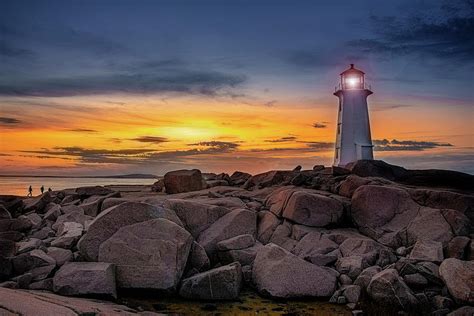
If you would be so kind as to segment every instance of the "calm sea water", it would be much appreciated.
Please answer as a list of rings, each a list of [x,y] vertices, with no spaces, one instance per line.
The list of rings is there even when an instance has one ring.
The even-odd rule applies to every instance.
[[[74,188],[83,186],[106,185],[151,185],[157,180],[153,179],[140,179],[96,178],[59,178],[37,177],[0,177],[0,195],[15,195],[26,196],[28,192],[28,187],[31,185],[33,189],[33,195],[40,195],[40,187],[43,185],[46,191],[49,187],[53,190],[59,190],[69,188]]]

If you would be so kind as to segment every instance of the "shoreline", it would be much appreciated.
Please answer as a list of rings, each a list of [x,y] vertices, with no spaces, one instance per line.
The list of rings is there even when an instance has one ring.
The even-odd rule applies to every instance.
[[[66,178],[79,179],[159,179],[164,177],[162,176],[157,176],[153,175],[147,176],[130,176],[126,175],[108,176],[69,176],[49,175],[51,176],[45,175],[47,176],[39,175],[0,175],[0,178],[57,178],[62,179]]]

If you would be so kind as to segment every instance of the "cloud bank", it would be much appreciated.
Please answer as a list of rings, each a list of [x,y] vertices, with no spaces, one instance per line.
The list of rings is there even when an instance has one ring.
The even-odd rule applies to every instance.
[[[373,140],[374,148],[375,151],[422,151],[427,149],[431,149],[439,147],[452,147],[453,145],[449,143],[444,143],[429,141],[411,141],[413,140],[400,141],[395,139],[391,140],[384,139],[380,140]]]

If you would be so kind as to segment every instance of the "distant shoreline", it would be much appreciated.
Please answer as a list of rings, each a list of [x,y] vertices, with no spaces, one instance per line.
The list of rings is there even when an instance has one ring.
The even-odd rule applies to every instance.
[[[148,175],[123,175],[101,176],[72,176],[50,175],[44,175],[46,176],[40,175],[0,175],[0,178],[14,177],[19,178],[71,178],[94,179],[100,178],[117,179],[159,179],[163,177],[164,176]]]

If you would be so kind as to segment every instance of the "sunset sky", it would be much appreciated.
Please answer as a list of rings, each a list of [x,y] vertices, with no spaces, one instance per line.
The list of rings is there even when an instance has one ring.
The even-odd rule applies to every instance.
[[[135,173],[163,174],[173,169],[198,168],[206,172],[231,172],[238,170],[254,173],[275,169],[293,169],[297,164],[309,169],[316,164],[331,165],[337,120],[337,98],[332,94],[340,73],[352,63],[366,72],[366,79],[375,93],[368,98],[375,158],[410,168],[444,168],[474,173],[474,6],[473,0],[427,1],[408,0],[310,1],[279,0],[127,1],[118,0],[76,1],[43,1],[1,0],[0,6],[0,174],[43,175],[105,175]]]

